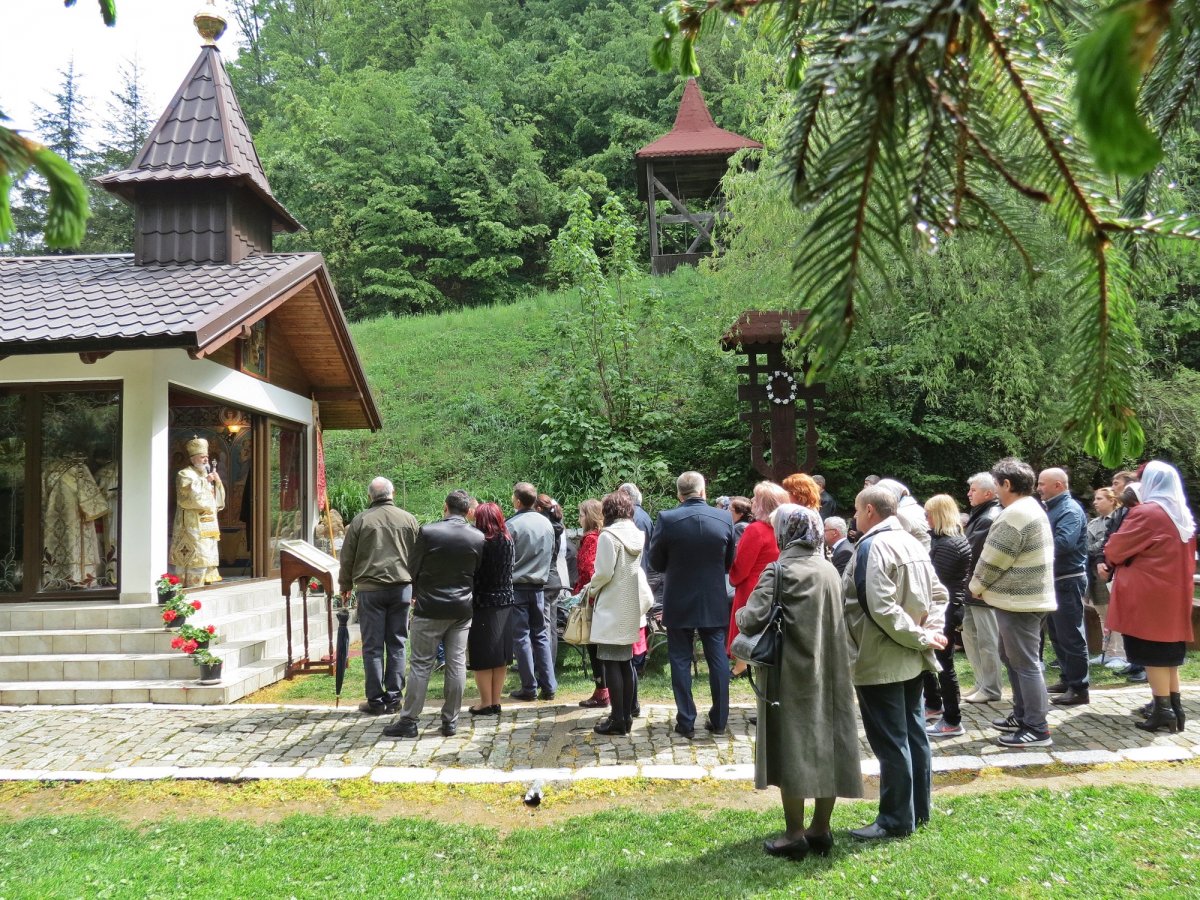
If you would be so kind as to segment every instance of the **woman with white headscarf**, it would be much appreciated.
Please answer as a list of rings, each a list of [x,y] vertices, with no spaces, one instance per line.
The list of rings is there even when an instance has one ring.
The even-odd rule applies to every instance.
[[[1149,732],[1164,728],[1172,734],[1182,729],[1186,720],[1180,697],[1179,667],[1185,661],[1186,645],[1194,637],[1191,621],[1196,548],[1195,521],[1185,499],[1179,472],[1167,463],[1154,461],[1147,464],[1142,475],[1140,504],[1130,509],[1119,530],[1110,537],[1104,549],[1107,564],[1114,570],[1108,626],[1124,635],[1126,657],[1131,664],[1145,666],[1153,697],[1146,720],[1136,726]]]
[[[827,855],[834,844],[829,820],[837,797],[862,797],[862,783],[853,686],[850,675],[849,644],[844,618],[841,584],[837,571],[823,556],[823,524],[816,510],[785,503],[774,512],[773,527],[779,552],[778,566],[768,566],[736,620],[739,629],[749,636],[763,631],[770,618],[777,581],[783,614],[783,646],[778,673],[778,706],[772,707],[759,699],[755,770],[756,787],[779,786],[787,828],[782,836],[765,841],[764,850],[771,855],[800,860],[810,852]],[[805,798],[814,798],[813,817],[807,828],[804,822]]]

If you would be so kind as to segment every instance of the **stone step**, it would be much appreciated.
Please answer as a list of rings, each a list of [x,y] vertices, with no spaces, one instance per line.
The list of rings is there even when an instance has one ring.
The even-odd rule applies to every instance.
[[[0,656],[0,682],[43,681],[186,680],[197,667],[192,658],[178,650],[169,649],[165,652],[154,653],[43,654],[30,656]],[[267,640],[224,642],[213,647],[213,652],[231,669],[251,664],[263,658]]]
[[[225,670],[222,682],[218,685],[202,686],[198,684],[198,668],[190,678],[169,680],[147,680],[0,682],[0,706],[143,703],[210,705],[231,703],[281,679],[285,669],[285,659],[263,659],[243,667]]]

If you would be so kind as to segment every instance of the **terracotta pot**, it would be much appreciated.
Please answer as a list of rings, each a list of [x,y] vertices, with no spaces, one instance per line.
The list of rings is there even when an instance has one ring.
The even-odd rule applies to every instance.
[[[200,664],[200,674],[199,683],[203,685],[217,684],[221,682],[223,671],[223,660],[219,660],[211,664]]]

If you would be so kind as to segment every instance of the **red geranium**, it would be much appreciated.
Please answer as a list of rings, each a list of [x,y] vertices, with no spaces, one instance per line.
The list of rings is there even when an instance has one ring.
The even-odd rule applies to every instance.
[[[176,636],[171,642],[170,646],[174,649],[181,649],[185,642],[182,637]]]
[[[198,649],[199,645],[197,641],[193,640],[187,640],[181,648],[185,654],[193,654]]]
[[[190,605],[194,610],[199,611],[201,608],[201,603],[197,600],[193,600]]]
[[[215,626],[211,625],[209,625],[206,630],[211,636],[211,634],[215,634]]]
[[[172,609],[168,609],[163,612],[162,617],[165,622],[170,623],[174,621],[177,617],[177,613]]]
[[[166,577],[168,581],[171,585],[177,585],[180,583],[180,579],[176,576],[168,574]]]

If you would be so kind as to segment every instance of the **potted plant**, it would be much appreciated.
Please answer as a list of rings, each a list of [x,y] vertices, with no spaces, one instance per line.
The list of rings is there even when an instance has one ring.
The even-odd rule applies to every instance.
[[[158,601],[159,605],[164,605],[170,602],[174,597],[180,593],[181,580],[175,575],[168,573],[163,573],[156,582]]]
[[[199,600],[188,600],[182,593],[178,593],[164,605],[162,617],[167,629],[181,627],[185,624],[187,618],[200,610],[202,605]]]
[[[213,625],[200,627],[183,624],[180,628],[180,634],[172,639],[171,646],[192,657],[193,663],[200,667],[200,684],[215,684],[220,682],[223,674],[223,660],[210,651],[210,646],[220,640]]]

